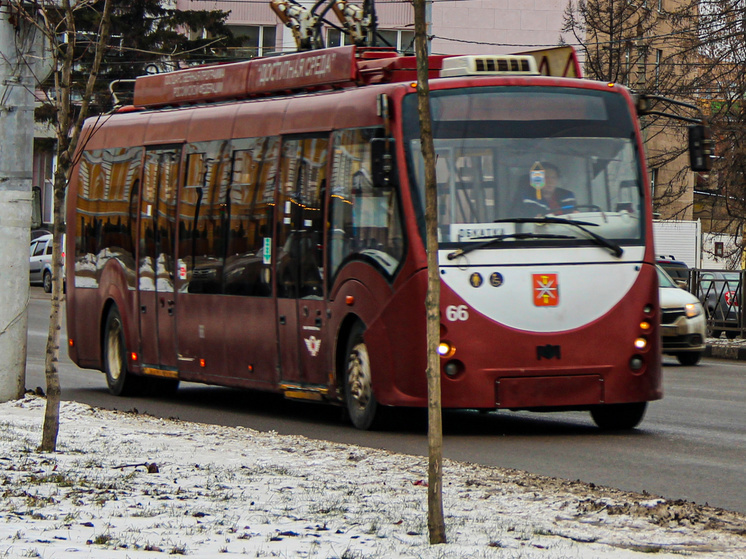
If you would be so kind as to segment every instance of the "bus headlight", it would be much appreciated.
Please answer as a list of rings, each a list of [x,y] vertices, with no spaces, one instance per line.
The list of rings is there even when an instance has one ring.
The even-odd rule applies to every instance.
[[[690,303],[685,305],[685,313],[688,318],[693,318],[701,314],[703,311],[702,305],[699,303]]]
[[[451,357],[455,352],[455,347],[446,341],[441,341],[438,346],[438,354],[442,357]]]

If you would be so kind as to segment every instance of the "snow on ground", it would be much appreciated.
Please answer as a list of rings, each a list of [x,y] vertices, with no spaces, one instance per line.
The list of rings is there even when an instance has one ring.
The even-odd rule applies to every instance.
[[[426,459],[379,450],[235,428],[190,423],[98,409],[63,401],[58,453],[38,453],[45,399],[27,395],[23,400],[0,404],[0,557],[80,558],[85,557],[135,559],[181,554],[192,558],[251,557],[364,559],[368,558],[604,558],[681,557],[746,558],[746,517],[727,511],[531,475],[522,472],[449,461],[444,462],[444,507],[449,544],[429,546],[426,514]]]

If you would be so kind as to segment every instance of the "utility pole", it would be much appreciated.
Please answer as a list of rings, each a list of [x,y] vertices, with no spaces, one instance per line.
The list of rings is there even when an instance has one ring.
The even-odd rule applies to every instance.
[[[29,295],[29,247],[30,237],[34,115],[34,76],[29,65],[42,54],[34,30],[21,19],[12,3],[7,0],[0,0],[0,294],[0,402],[21,398],[25,388],[25,375],[27,340],[27,314]]]

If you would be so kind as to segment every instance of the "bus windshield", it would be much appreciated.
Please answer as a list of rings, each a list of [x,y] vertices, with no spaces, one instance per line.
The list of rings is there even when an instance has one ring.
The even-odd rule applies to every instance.
[[[549,243],[572,245],[610,241],[613,246],[643,244],[641,167],[636,147],[634,126],[623,96],[612,92],[552,87],[480,87],[431,91],[431,102],[438,196],[438,235],[441,248],[456,248],[471,243],[482,243],[487,248],[545,245]],[[403,101],[404,135],[409,173],[415,205],[418,209],[420,230],[424,232],[424,162],[421,152],[416,94],[409,94]]]

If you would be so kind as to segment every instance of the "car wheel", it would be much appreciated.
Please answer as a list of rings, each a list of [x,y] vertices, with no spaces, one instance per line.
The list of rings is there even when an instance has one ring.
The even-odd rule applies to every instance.
[[[344,393],[347,412],[352,423],[356,428],[364,430],[370,429],[376,417],[377,407],[377,402],[373,393],[371,368],[367,346],[363,338],[364,328],[360,322],[352,328],[347,345]]]
[[[106,320],[103,349],[104,371],[106,376],[108,388],[110,393],[117,396],[126,396],[135,395],[141,392],[144,383],[143,378],[131,374],[127,367],[127,351],[125,343],[123,323],[118,309],[114,306],[110,310]]]
[[[701,358],[702,354],[699,352],[683,352],[675,355],[681,365],[688,366],[692,366],[697,365]]]
[[[43,288],[45,293],[51,293],[52,291],[52,275],[49,271],[45,271],[43,277]]]
[[[647,406],[647,402],[637,402],[639,403],[615,404],[608,404],[596,406],[591,409],[591,416],[598,427],[603,430],[627,430],[634,429],[643,419]]]
[[[728,339],[735,339],[739,334],[739,332],[737,331],[725,331],[726,337]]]

